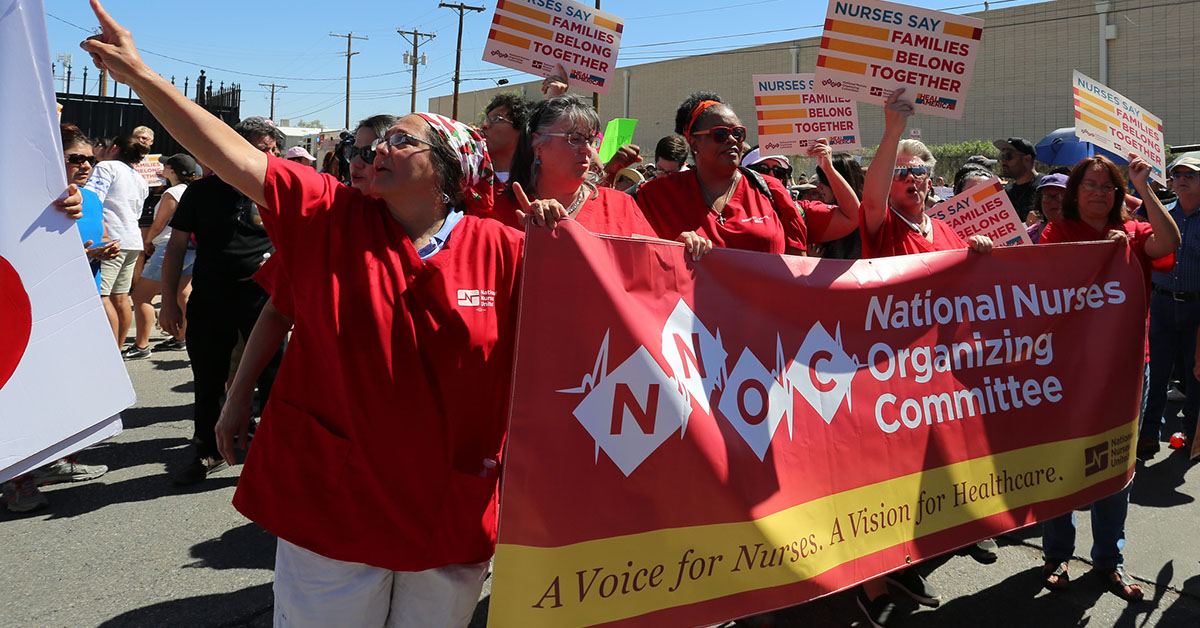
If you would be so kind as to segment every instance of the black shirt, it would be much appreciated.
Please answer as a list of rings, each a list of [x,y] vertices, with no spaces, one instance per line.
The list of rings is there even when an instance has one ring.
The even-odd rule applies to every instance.
[[[266,258],[274,249],[262,224],[257,204],[214,175],[188,184],[170,223],[171,228],[192,233],[196,244],[196,257],[193,270],[194,286],[218,285],[250,281]]]
[[[1022,223],[1033,206],[1034,195],[1037,187],[1044,175],[1040,174],[1035,174],[1034,178],[1030,182],[1023,184],[1018,184],[1011,182],[1006,186],[1005,190],[1009,197]]]

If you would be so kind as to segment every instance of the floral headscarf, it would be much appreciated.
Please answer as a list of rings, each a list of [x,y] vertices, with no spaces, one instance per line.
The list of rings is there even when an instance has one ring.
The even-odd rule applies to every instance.
[[[421,112],[416,114],[426,121],[434,131],[439,134],[459,157],[463,172],[463,192],[462,206],[466,213],[475,214],[486,214],[492,207],[494,198],[493,193],[495,178],[490,157],[486,147],[486,141],[478,130],[461,122],[439,114]]]

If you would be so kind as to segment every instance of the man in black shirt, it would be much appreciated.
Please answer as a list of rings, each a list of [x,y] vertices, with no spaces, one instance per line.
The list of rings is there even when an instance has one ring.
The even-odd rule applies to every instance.
[[[998,140],[993,143],[1001,153],[1002,175],[1010,180],[1005,189],[1021,220],[1023,223],[1032,207],[1034,195],[1043,175],[1036,172],[1034,165],[1036,152],[1034,145],[1022,138],[1013,137],[1006,140]]]
[[[230,373],[232,353],[240,336],[247,340],[269,296],[252,278],[273,249],[254,202],[214,175],[189,184],[169,225],[173,228],[163,263],[164,290],[160,319],[163,329],[173,334],[184,318],[175,296],[187,243],[194,237],[196,248],[191,295],[187,303],[185,334],[194,378],[195,458],[174,477],[179,485],[195,484],[225,465],[217,447],[214,429],[220,415],[226,383]],[[234,129],[258,149],[277,155],[282,133],[266,118],[252,117],[240,122]],[[282,346],[258,380],[260,400],[264,406],[282,354]]]

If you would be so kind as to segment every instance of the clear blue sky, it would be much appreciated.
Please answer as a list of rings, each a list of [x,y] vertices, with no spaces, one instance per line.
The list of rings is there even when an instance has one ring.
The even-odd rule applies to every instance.
[[[367,41],[355,40],[351,74],[352,80],[351,121],[382,112],[401,114],[409,112],[410,67],[403,64],[403,53],[412,47],[395,30],[401,29],[435,33],[436,38],[420,46],[429,63],[418,68],[418,109],[426,109],[428,98],[452,93],[458,13],[438,6],[437,0],[385,0],[338,2],[295,0],[289,2],[229,1],[162,3],[139,0],[109,0],[104,5],[117,20],[130,29],[149,66],[181,86],[186,75],[194,80],[202,68],[213,81],[241,82],[243,90],[242,116],[268,115],[269,91],[258,83],[288,85],[276,94],[276,119],[321,120],[328,127],[342,127],[345,115],[346,38],[330,37],[330,32],[368,37]],[[817,35],[829,4],[820,0],[698,0],[651,3],[631,0],[602,0],[602,9],[626,20],[618,66],[635,64]],[[71,53],[73,89],[77,93],[88,58],[77,45],[97,23],[86,0],[45,0],[51,58]],[[481,60],[495,1],[464,3],[488,8],[482,13],[467,12],[464,21],[462,65],[463,92],[493,84],[491,79],[506,78],[514,83],[534,78]],[[961,13],[980,11],[985,3],[968,0],[930,0],[922,7]],[[989,2],[995,8],[1028,4],[1033,0],[1002,0]],[[88,91],[95,94],[97,70],[90,68]]]

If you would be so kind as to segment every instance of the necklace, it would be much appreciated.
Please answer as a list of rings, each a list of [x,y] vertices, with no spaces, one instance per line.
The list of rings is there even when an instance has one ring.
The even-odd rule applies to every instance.
[[[591,193],[591,191],[587,189],[590,184],[585,183],[576,190],[575,197],[571,205],[567,209],[568,215],[574,215],[577,210],[579,209],[583,202]]]
[[[697,172],[697,179],[700,186],[703,197],[708,206],[708,210],[716,215],[718,224],[724,225],[726,221],[723,211],[725,204],[731,196],[741,178],[740,172],[735,171],[735,175],[732,182],[726,190],[720,196],[710,199],[709,194],[699,179],[699,175]],[[722,210],[718,210],[714,207],[719,203]]]
[[[923,237],[928,237],[932,226],[928,215],[922,213],[922,219],[920,224],[915,224],[893,208],[890,209],[893,213],[907,224],[909,228]]]

